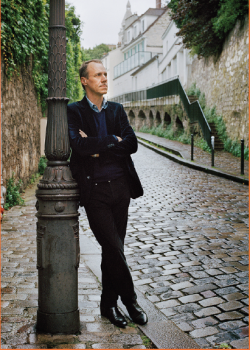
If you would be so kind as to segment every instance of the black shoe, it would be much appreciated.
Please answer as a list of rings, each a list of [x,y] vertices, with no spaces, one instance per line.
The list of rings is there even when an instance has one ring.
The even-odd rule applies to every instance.
[[[125,328],[127,324],[127,322],[123,316],[120,312],[117,307],[115,307],[105,308],[101,307],[101,315],[109,319],[110,322],[116,326],[121,328]]]
[[[145,324],[148,322],[148,319],[146,314],[138,304],[137,302],[134,303],[126,305],[126,307],[130,316],[133,321],[134,322],[140,325],[144,325]]]

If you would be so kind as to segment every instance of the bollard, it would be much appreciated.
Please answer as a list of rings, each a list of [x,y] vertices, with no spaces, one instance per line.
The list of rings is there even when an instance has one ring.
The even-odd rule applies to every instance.
[[[244,139],[242,139],[241,142],[241,175],[244,175]]]
[[[212,150],[212,158],[211,165],[214,166],[214,143],[215,137],[213,136],[211,136],[211,140]]]
[[[193,157],[194,145],[194,141],[193,134],[191,134],[191,161],[193,161]]]
[[[78,303],[78,270],[80,253],[79,248],[79,227],[78,216],[79,190],[76,182],[72,177],[68,161],[70,154],[70,148],[68,134],[66,84],[66,38],[65,15],[65,0],[50,0],[49,49],[48,95],[47,101],[48,105],[48,118],[45,145],[45,152],[48,162],[43,177],[40,181],[36,193],[37,201],[36,205],[38,222],[37,223],[37,257],[38,279],[38,294],[37,331],[55,334],[62,333],[73,334],[79,332],[80,326]]]

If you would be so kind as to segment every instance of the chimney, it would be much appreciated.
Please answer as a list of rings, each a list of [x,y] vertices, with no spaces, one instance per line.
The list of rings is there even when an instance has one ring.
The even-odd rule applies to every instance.
[[[161,0],[156,0],[156,8],[161,8]]]

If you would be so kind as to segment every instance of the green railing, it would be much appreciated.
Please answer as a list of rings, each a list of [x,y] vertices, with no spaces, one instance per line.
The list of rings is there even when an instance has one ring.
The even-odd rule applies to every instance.
[[[148,89],[136,92],[133,92],[115,97],[116,98],[111,99],[112,101],[121,103],[133,101],[137,101],[146,100],[169,96],[178,95],[180,98],[189,119],[191,123],[198,122],[201,128],[204,138],[208,144],[211,149],[211,129],[208,123],[200,105],[198,100],[192,103],[191,104],[186,93],[180,81],[178,75],[172,79]]]

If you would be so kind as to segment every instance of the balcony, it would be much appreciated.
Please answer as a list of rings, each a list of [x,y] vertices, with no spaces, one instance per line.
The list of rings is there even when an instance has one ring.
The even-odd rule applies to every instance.
[[[122,75],[135,68],[144,64],[149,61],[152,57],[152,52],[143,52],[139,51],[130,57],[114,67],[114,78],[116,78]]]

